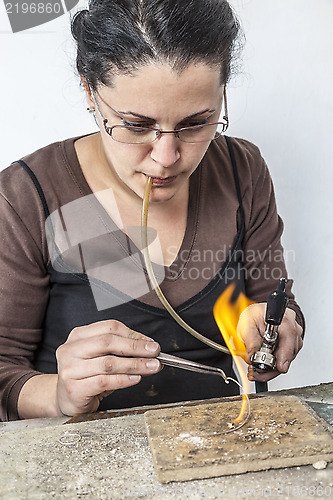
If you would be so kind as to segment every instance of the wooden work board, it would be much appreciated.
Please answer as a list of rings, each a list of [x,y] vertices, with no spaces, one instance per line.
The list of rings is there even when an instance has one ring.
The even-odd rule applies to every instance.
[[[328,462],[333,461],[333,443],[332,428],[310,408],[298,398],[293,396],[259,398],[251,400],[251,416],[244,426],[237,430],[230,432],[230,424],[238,415],[240,408],[240,401],[225,401],[149,411],[145,413],[145,422],[157,477],[160,482],[183,481],[243,473],[247,472],[311,464],[323,460]]]

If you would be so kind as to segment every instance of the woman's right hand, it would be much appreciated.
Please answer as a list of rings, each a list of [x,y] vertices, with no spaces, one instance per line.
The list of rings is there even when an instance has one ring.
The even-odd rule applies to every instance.
[[[150,338],[132,330],[116,320],[106,320],[73,329],[68,337],[67,341],[57,349],[56,354],[58,365],[57,401],[59,410],[62,414],[71,416],[76,414],[93,412],[98,409],[101,399],[115,390],[132,386],[140,382],[142,376],[149,375],[156,373],[161,370],[161,364],[156,358],[160,351],[159,345]]]

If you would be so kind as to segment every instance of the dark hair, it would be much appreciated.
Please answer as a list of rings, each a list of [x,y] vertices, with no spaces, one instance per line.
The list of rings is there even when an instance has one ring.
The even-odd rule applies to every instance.
[[[168,63],[175,70],[180,72],[192,63],[204,62],[209,65],[217,65],[221,67],[221,83],[227,83],[230,76],[231,65],[239,29],[238,21],[226,0],[90,0],[89,9],[77,12],[72,21],[72,34],[77,43],[77,57],[76,62],[77,70],[95,91],[99,83],[112,86],[112,74],[130,74],[147,63],[158,62]]]

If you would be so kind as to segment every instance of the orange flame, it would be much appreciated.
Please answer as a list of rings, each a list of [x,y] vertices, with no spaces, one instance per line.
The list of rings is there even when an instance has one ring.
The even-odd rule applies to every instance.
[[[238,416],[234,421],[234,425],[242,421],[247,408],[247,402],[246,395],[249,391],[250,385],[246,375],[246,370],[240,358],[244,360],[247,358],[247,351],[243,341],[237,332],[237,325],[241,314],[246,307],[253,303],[241,292],[233,303],[231,299],[235,289],[235,284],[229,285],[216,302],[213,311],[216,322],[220,330],[226,344],[232,355],[241,379],[243,388],[242,406]]]

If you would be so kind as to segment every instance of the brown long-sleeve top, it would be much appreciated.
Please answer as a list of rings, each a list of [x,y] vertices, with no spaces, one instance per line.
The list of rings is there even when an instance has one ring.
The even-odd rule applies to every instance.
[[[43,337],[42,327],[50,290],[48,267],[50,260],[45,228],[45,217],[41,201],[34,185],[26,172],[19,164],[15,163],[0,173],[0,419],[4,420],[17,419],[17,402],[20,389],[29,378],[40,373],[34,369],[34,354]],[[165,269],[165,278],[160,287],[174,308],[202,290],[214,276],[225,260],[237,233],[237,218],[238,202],[230,158],[224,139],[220,138],[211,144],[200,165],[191,177],[187,227],[182,245],[175,261],[170,267]],[[253,301],[265,302],[269,292],[275,289],[279,277],[286,276],[286,272],[280,240],[283,224],[277,213],[272,181],[265,163],[257,147],[243,139],[232,139],[238,170],[245,217],[245,236],[243,242],[243,259],[247,294]],[[80,167],[74,146],[75,137],[43,148],[24,158],[42,186],[50,212],[55,212],[72,202],[92,194]],[[288,307],[295,310],[298,322],[304,327],[304,319],[291,291],[292,280],[288,280],[287,291],[290,298]],[[153,291],[142,296],[140,300],[156,307],[162,307]]]

